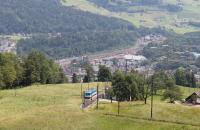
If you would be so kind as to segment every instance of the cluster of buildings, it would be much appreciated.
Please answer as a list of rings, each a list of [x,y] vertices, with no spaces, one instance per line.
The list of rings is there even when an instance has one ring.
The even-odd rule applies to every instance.
[[[100,65],[104,65],[109,68],[110,68],[112,72],[117,71],[115,70],[129,71],[133,69],[138,70],[138,71],[142,70],[142,64],[145,64],[145,60],[146,62],[147,60],[144,56],[140,55],[122,54],[118,55],[115,56],[109,57],[102,59],[95,59],[89,63],[93,64],[92,65],[95,71],[98,71],[98,66]]]
[[[16,43],[11,41],[7,39],[1,39],[0,42],[0,52],[9,52],[16,53]]]
[[[63,69],[64,69],[66,75],[71,82],[72,76],[75,72],[79,77],[84,77],[82,76],[86,75],[86,71],[84,67],[82,67],[80,63],[84,63],[85,62],[89,63],[92,67],[94,71],[94,74],[97,75],[99,70],[99,66],[102,65],[107,67],[112,71],[110,72],[115,72],[116,70],[120,70],[126,72],[128,72],[134,69],[142,73],[144,73],[147,71],[149,71],[149,73],[153,73],[153,69],[149,65],[148,68],[146,63],[147,61],[146,57],[140,55],[122,54],[118,54],[120,55],[117,55],[109,57],[96,59],[91,59],[91,60],[87,57],[82,57],[74,59],[70,64],[64,64],[67,61],[59,61],[59,64],[61,64]],[[63,62],[63,64],[61,63]]]

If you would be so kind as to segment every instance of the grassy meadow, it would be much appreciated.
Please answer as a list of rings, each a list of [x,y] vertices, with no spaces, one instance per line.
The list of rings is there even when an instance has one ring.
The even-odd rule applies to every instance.
[[[121,107],[120,116],[116,116],[117,110],[117,103],[100,102],[99,106],[99,110],[96,110],[94,106],[85,110],[80,109],[81,100],[80,95],[81,89],[80,84],[62,84],[60,85],[35,85],[30,87],[13,90],[4,90],[0,91],[0,129],[5,130],[200,130],[200,124],[199,120],[200,114],[200,108],[196,107],[192,107],[186,106],[179,104],[170,104],[160,100],[160,96],[156,96],[154,102],[154,120],[149,120],[150,112],[150,102],[146,105],[142,102],[127,102],[121,103]],[[83,90],[86,90],[88,88],[88,84],[83,84]],[[97,83],[91,83],[89,86],[90,88],[97,85]],[[182,88],[185,94],[190,93],[186,90],[189,88]],[[105,84],[100,82],[101,90],[103,90]]]
[[[143,26],[148,27],[154,27],[163,26],[169,30],[173,30],[178,33],[183,33],[197,31],[200,29],[195,27],[182,25],[182,22],[189,21],[200,21],[199,11],[200,3],[199,1],[189,0],[184,0],[180,1],[182,2],[184,6],[182,11],[173,13],[174,12],[169,12],[158,9],[160,8],[145,6],[137,6],[129,7],[130,10],[141,10],[141,9],[146,11],[146,13],[138,13],[130,14],[126,12],[113,12],[101,7],[97,6],[94,4],[86,0],[61,0],[64,6],[72,6],[76,8],[84,11],[88,11],[93,13],[102,15],[110,17],[114,17],[122,19],[128,21],[132,23],[137,27]],[[166,4],[178,4],[177,0],[164,0],[165,5]],[[143,21],[145,22],[140,22]]]

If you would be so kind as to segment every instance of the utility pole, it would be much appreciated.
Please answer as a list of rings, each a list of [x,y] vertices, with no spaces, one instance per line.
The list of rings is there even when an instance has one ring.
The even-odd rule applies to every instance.
[[[167,70],[164,70],[168,73],[169,72],[168,69],[169,65],[168,67],[169,63],[169,58],[170,54],[169,53],[170,49],[168,45],[167,48],[167,59],[166,68],[165,69]]]
[[[152,77],[151,91],[151,120],[153,117],[153,96],[154,82],[154,78]]]
[[[187,58],[187,63],[189,70],[189,78],[191,75],[190,62],[190,55],[188,55]],[[189,93],[191,93],[191,79],[189,79],[189,87],[188,90],[189,88]],[[188,49],[188,53],[190,53],[190,48],[191,50],[190,46]]]
[[[83,94],[82,99],[82,111],[84,109],[85,105],[85,98]],[[82,92],[85,93],[85,91]]]
[[[146,90],[145,93],[145,104],[147,104],[147,100],[149,88],[149,81],[146,80],[149,78],[149,67],[146,73],[146,68],[145,71],[145,77],[144,75],[145,79],[144,77],[144,82],[147,83],[147,86],[145,90]]]
[[[126,62],[125,67],[125,75],[127,75],[128,69],[128,61],[129,60],[125,59]]]
[[[81,82],[81,95],[82,105],[82,109],[83,111],[84,101],[84,94],[82,94],[86,92],[84,91],[83,93],[83,83],[82,76],[80,80]]]
[[[99,93],[99,84],[97,84],[97,109],[98,111],[99,99],[99,95],[98,97]]]
[[[81,82],[81,100],[83,96],[83,91],[82,80]]]
[[[119,115],[120,103],[119,98],[118,101],[118,117]]]

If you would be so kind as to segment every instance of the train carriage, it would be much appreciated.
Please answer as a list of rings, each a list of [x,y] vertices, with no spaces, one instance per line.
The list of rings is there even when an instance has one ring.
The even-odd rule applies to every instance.
[[[97,91],[94,87],[93,89],[88,89],[90,90],[85,91],[84,96],[85,99],[91,99],[92,100],[96,98],[97,96]]]

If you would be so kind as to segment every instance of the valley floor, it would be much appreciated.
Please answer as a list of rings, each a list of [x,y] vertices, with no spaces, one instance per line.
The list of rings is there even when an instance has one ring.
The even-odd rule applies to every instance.
[[[117,112],[117,103],[110,104],[109,102],[101,102],[99,105],[99,110],[94,109],[96,107],[87,109],[82,111],[80,108],[81,101],[80,94],[81,90],[80,88],[81,84],[63,84],[61,85],[38,85],[20,89],[14,90],[6,90],[0,91],[0,129],[5,130],[173,130],[200,130],[200,124],[199,120],[200,114],[200,108],[196,107],[192,107],[186,106],[179,104],[169,104],[165,102],[161,101],[159,96],[156,96],[154,102],[154,121],[148,120],[150,115],[150,109],[149,100],[147,106],[142,102],[133,102],[131,103],[127,102],[121,103],[121,107],[120,116],[114,116]],[[182,88],[186,95],[194,90],[189,90],[189,92],[187,88]],[[95,87],[97,83],[91,83],[89,87]],[[84,84],[85,91],[88,87],[88,84]],[[103,88],[104,83],[100,84]]]

